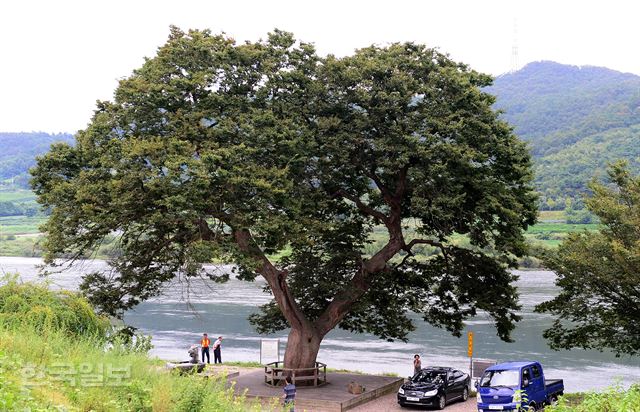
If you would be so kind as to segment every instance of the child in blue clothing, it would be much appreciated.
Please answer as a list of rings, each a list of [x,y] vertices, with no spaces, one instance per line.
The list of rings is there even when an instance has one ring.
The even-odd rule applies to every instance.
[[[282,397],[284,400],[284,406],[286,411],[294,412],[294,404],[296,392],[296,388],[292,381],[290,376],[285,377],[285,385],[283,389],[283,393]]]

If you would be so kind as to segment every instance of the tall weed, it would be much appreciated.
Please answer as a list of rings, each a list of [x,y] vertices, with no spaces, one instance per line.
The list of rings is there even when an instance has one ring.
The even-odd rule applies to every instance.
[[[249,402],[242,396],[236,396],[223,378],[207,378],[197,375],[180,376],[164,370],[158,361],[148,357],[149,339],[143,336],[132,334],[127,338],[118,333],[110,337],[108,320],[96,314],[87,301],[75,293],[49,290],[46,286],[19,282],[15,278],[5,279],[0,289],[0,411],[84,411],[107,412],[134,411],[164,411],[214,412],[263,410],[259,404]]]
[[[557,405],[545,407],[545,412],[640,412],[640,384],[632,385],[627,391],[618,384],[617,384],[600,393],[592,392],[585,394],[583,398],[577,405],[563,397],[560,398]]]

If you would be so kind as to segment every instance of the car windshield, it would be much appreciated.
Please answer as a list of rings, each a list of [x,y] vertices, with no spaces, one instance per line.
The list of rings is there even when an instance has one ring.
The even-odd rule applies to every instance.
[[[427,370],[422,370],[413,378],[413,382],[428,383],[443,383],[446,377],[446,373],[441,371]]]
[[[515,370],[499,370],[495,371],[487,371],[483,376],[480,383],[480,386],[485,387],[495,387],[500,386],[515,387],[519,386],[519,371]]]

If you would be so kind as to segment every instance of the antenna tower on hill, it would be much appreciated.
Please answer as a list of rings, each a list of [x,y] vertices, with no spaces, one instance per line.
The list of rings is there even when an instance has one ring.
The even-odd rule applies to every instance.
[[[519,70],[518,41],[517,20],[518,19],[514,18],[513,31],[513,40],[512,47],[511,62],[511,66],[510,73],[513,73]]]

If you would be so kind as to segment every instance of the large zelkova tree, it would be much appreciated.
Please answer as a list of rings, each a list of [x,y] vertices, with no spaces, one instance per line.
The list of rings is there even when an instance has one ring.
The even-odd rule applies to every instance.
[[[592,194],[585,199],[585,206],[598,217],[602,226],[597,232],[572,233],[564,240],[556,251],[547,253],[544,260],[547,267],[556,272],[558,277],[556,283],[560,288],[560,292],[555,298],[540,305],[536,309],[556,316],[553,326],[545,331],[544,335],[555,349],[569,349],[577,347],[586,349],[611,350],[617,355],[640,355],[640,177],[631,175],[624,163],[615,163],[608,170],[610,182],[605,183],[594,181],[589,184]]]
[[[482,310],[495,320],[498,335],[507,341],[517,319],[517,294],[509,268],[525,251],[523,232],[536,218],[530,159],[526,147],[491,107],[495,98],[481,91],[492,79],[422,45],[408,43],[365,48],[348,57],[319,57],[311,45],[295,41],[291,34],[275,30],[266,40],[241,44],[206,31],[183,32],[173,27],[168,42],[117,87],[113,102],[100,102],[89,126],[76,134],[76,145],[57,144],[39,160],[31,181],[41,203],[52,211],[45,226],[47,262],[62,254],[74,258],[91,253],[107,235],[118,234],[120,255],[110,261],[114,271],[86,275],[81,288],[104,312],[115,315],[160,292],[167,281],[204,275],[223,282],[229,275],[205,272],[202,262],[234,262],[239,279],[250,280],[262,275],[274,300],[251,318],[260,333],[290,328],[284,362],[289,367],[313,366],[323,337],[335,327],[375,334],[385,339],[405,339],[414,326],[410,312],[459,336],[466,320]]]

